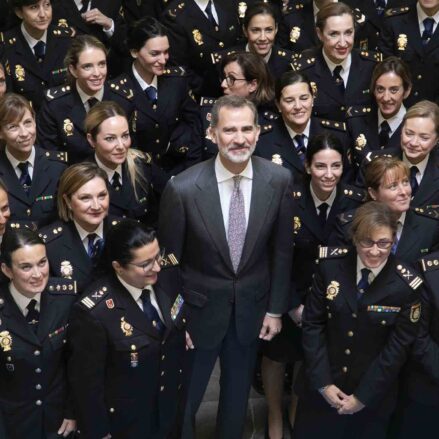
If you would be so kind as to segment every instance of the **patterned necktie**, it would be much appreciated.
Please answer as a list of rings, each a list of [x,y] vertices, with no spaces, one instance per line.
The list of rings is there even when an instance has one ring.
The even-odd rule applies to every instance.
[[[357,299],[361,298],[363,293],[365,293],[370,285],[369,282],[369,275],[371,272],[371,270],[366,268],[362,268],[364,269],[361,269],[361,277],[357,285],[358,291],[357,295]]]
[[[418,191],[419,185],[416,176],[419,171],[420,170],[416,167],[418,166],[414,166],[410,167],[410,183],[412,190],[412,197],[416,195],[417,189]]]
[[[424,30],[421,37],[422,39],[422,43],[424,46],[428,44],[433,34],[433,29],[435,22],[434,18],[429,17],[423,20],[424,27]]]
[[[103,239],[99,238],[97,234],[95,233],[90,233],[88,236],[88,240],[87,253],[92,262],[93,266],[95,266],[96,265],[102,250],[104,242]]]
[[[379,139],[379,145],[381,149],[382,149],[386,147],[389,141],[390,137],[390,133],[391,129],[390,126],[387,121],[383,121],[380,126]]]
[[[345,87],[343,78],[341,76],[342,65],[337,65],[333,71],[333,77],[337,86],[337,87],[342,94],[344,94],[345,90]]]
[[[113,177],[111,182],[111,186],[117,191],[118,191],[121,189],[122,185],[120,179],[120,175],[118,172],[114,172]]]
[[[39,62],[43,62],[45,57],[46,49],[46,44],[42,41],[38,41],[34,47],[34,53],[38,61]]]
[[[205,11],[209,21],[210,21],[213,26],[217,26],[217,23],[213,15],[212,10],[212,0],[209,0],[209,1],[205,9]]]
[[[154,86],[150,86],[145,89],[145,92],[147,96],[151,103],[155,104],[157,101],[157,91],[155,87]]]
[[[152,305],[150,297],[150,289],[143,289],[140,297],[141,297],[143,308],[143,312],[148,319],[162,336],[165,330],[165,326],[161,319],[159,314],[156,308]]]
[[[39,315],[40,313],[36,310],[36,306],[37,302],[36,299],[32,299],[28,304],[26,308],[27,308],[28,311],[25,318],[27,323],[29,324],[34,333],[38,332],[37,331],[39,319]]]
[[[324,228],[326,224],[327,218],[327,213],[329,206],[327,203],[321,203],[318,207],[319,212],[318,216],[321,227]]]
[[[28,194],[32,183],[28,168],[29,164],[29,162],[25,161],[27,162],[21,162],[16,166],[20,169],[21,173],[19,180],[20,185],[23,187],[24,191]]]
[[[304,140],[306,135],[302,134],[298,134],[294,137],[295,143],[296,141],[295,148],[297,153],[302,163],[303,164],[305,160],[306,149]]]
[[[228,240],[229,248],[232,264],[236,274],[241,257],[245,239],[246,231],[246,225],[244,201],[243,195],[240,186],[241,176],[235,175],[233,178],[234,182],[234,186],[230,202],[229,212],[228,235],[227,234]]]

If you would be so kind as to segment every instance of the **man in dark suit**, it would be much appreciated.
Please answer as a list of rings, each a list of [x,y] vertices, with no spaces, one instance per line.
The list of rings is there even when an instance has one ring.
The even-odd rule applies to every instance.
[[[251,157],[258,139],[257,111],[253,104],[242,97],[224,96],[217,101],[212,111],[210,134],[219,151],[216,157],[190,168],[169,181],[162,198],[159,225],[160,238],[164,246],[180,259],[188,317],[188,343],[193,361],[182,438],[194,438],[194,419],[218,356],[221,364],[221,388],[216,433],[217,437],[235,439],[242,436],[246,413],[248,396],[253,375],[258,337],[268,341],[281,330],[281,314],[288,310],[293,246],[292,239],[292,177],[289,171],[260,158]]]

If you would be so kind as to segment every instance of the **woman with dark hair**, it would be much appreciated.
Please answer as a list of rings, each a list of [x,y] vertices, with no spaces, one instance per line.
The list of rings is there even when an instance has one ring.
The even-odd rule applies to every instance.
[[[135,110],[131,122],[131,127],[135,143],[140,150],[150,153],[153,161],[171,176],[183,170],[187,167],[199,161],[201,157],[201,125],[199,108],[194,99],[185,70],[180,67],[167,67],[169,56],[169,42],[166,29],[160,22],[151,17],[145,17],[129,26],[128,30],[127,43],[133,62],[124,74],[115,80],[120,86],[128,87],[134,91],[133,105]]]
[[[86,293],[74,308],[69,329],[71,355],[69,367],[69,376],[77,409],[79,429],[86,439],[107,438],[117,439],[168,438],[173,434],[178,437],[178,419],[181,413],[181,387],[183,376],[182,366],[185,349],[185,338],[181,284],[176,268],[169,268],[160,273],[164,252],[159,246],[155,232],[135,220],[123,220],[109,231],[104,249],[103,276],[87,288]]]
[[[410,173],[406,163],[393,157],[381,156],[373,159],[365,168],[365,183],[368,195],[368,200],[380,201],[388,206],[397,218],[397,227],[396,238],[391,250],[396,257],[411,264],[415,264],[419,258],[439,248],[439,209],[435,206],[424,206],[420,208],[410,207],[412,191],[410,183]],[[337,245],[351,245],[351,229],[355,211],[349,211],[338,216],[329,243]]]
[[[24,439],[46,439],[60,437],[69,437],[76,428],[75,417],[67,385],[66,340],[66,332],[71,308],[77,297],[70,281],[49,283],[49,265],[44,244],[35,232],[25,229],[15,230],[6,232],[1,244],[1,253],[2,257],[1,270],[10,282],[0,287],[0,374],[0,422],[5,438]]]
[[[315,83],[309,81],[305,74],[291,72],[283,73],[280,79],[276,82],[275,93],[276,104],[280,113],[280,117],[269,113],[264,117],[262,134],[259,139],[255,154],[277,163],[281,164],[292,172],[296,181],[301,181],[305,171],[305,158],[308,144],[315,135],[325,132],[329,132],[338,137],[345,151],[343,164],[348,168],[347,154],[350,147],[350,139],[346,132],[344,124],[312,116],[312,112],[315,99]],[[350,179],[350,175],[346,174],[345,179]]]
[[[302,184],[296,184],[293,193],[295,201],[294,220],[294,259],[292,267],[292,278],[294,282],[290,305],[290,312],[283,316],[282,331],[274,340],[263,345],[262,376],[268,406],[269,438],[274,439],[282,437],[282,390],[285,371],[285,363],[300,362],[302,358],[300,331],[303,308],[315,269],[319,246],[326,245],[337,215],[347,210],[359,206],[365,197],[365,192],[342,184],[343,165],[346,153],[338,138],[328,133],[321,133],[312,138],[306,152],[306,181]],[[294,425],[295,404],[297,400],[293,397],[289,415],[289,423]]]
[[[221,85],[224,95],[231,95],[244,97],[252,101],[257,107],[260,122],[265,117],[273,119],[274,115],[273,111],[273,102],[274,96],[273,81],[263,60],[257,55],[251,52],[235,52],[224,57],[221,61]],[[201,111],[204,131],[205,135],[204,140],[203,154],[204,158],[209,158],[215,155],[218,151],[217,146],[209,139],[208,129],[210,125],[212,107],[215,103],[217,99],[203,97],[201,100]]]
[[[8,75],[10,90],[26,97],[32,104],[33,110],[38,111],[44,99],[45,89],[64,84],[66,80],[66,69],[63,62],[66,53],[70,46],[73,34],[72,29],[67,26],[62,27],[52,24],[52,0],[12,0],[8,3],[19,19],[20,24],[6,32],[3,37],[4,45],[4,51],[2,55],[2,60],[8,67],[10,74]]]
[[[69,166],[61,176],[57,195],[58,211],[59,220],[42,229],[39,234],[45,241],[52,274],[56,276],[74,280],[77,284],[78,291],[82,292],[91,281],[93,271],[96,267],[102,250],[106,234],[111,224],[118,223],[116,218],[108,218],[109,200],[108,180],[106,173],[94,163],[85,162]]]
[[[420,295],[423,289],[422,280],[411,267],[393,256],[391,249],[396,238],[397,224],[396,218],[390,208],[383,203],[369,202],[357,209],[352,225],[353,249],[345,247],[320,247],[317,270],[306,300],[302,322],[302,335],[306,374],[302,380],[298,379],[299,401],[295,426],[295,439],[316,439],[324,436],[332,438],[385,439],[389,418],[394,408],[398,391],[398,375],[407,357],[411,344],[415,340],[421,312]]]
[[[342,2],[328,3],[317,14],[316,28],[317,34],[322,46],[314,49],[304,51],[294,64],[295,71],[305,73],[318,87],[313,113],[320,117],[344,121],[346,117],[346,111],[349,106],[356,105],[368,105],[372,101],[369,91],[371,75],[376,63],[381,60],[381,55],[375,52],[353,49],[355,34],[355,18],[352,9]]]
[[[363,159],[372,151],[388,148],[399,150],[401,133],[404,117],[407,112],[403,102],[410,95],[412,82],[410,72],[405,62],[396,57],[392,56],[377,64],[372,74],[370,89],[375,101],[372,106],[355,105],[347,109],[347,124],[350,137],[356,142],[352,150],[355,163],[359,167]]]
[[[92,152],[91,148],[87,141],[84,129],[84,120],[87,113],[97,102],[104,100],[112,100],[120,104],[130,118],[133,107],[134,92],[129,88],[113,81],[106,82],[107,72],[107,49],[101,41],[89,35],[79,35],[73,40],[64,60],[65,66],[68,72],[69,84],[49,89],[46,93],[44,102],[38,116],[38,139],[47,149],[67,151],[69,164],[85,160]]]
[[[153,192],[151,159],[148,155],[138,150],[130,148],[131,142],[128,120],[122,108],[115,102],[104,101],[95,105],[89,112],[85,119],[85,130],[87,134],[87,139],[95,152],[92,159],[107,174],[110,197],[110,206],[109,210],[112,215],[141,220],[150,224],[156,223],[157,209]]]
[[[0,99],[0,138],[4,145],[0,151],[0,176],[8,187],[9,201],[12,214],[10,219],[26,222],[30,225],[43,226],[54,220],[56,205],[55,201],[59,178],[65,167],[65,154],[51,151],[45,151],[35,144],[37,130],[34,111],[29,102],[22,96],[12,93],[8,93]]]

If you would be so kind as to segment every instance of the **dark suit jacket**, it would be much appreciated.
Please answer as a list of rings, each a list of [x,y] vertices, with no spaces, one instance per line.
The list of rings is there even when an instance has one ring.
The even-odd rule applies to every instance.
[[[302,330],[305,361],[310,387],[313,391],[330,384],[334,384],[347,394],[353,394],[367,407],[384,417],[389,415],[394,407],[397,394],[397,380],[398,374],[408,355],[410,345],[414,340],[418,329],[420,294],[422,290],[422,280],[410,266],[403,265],[391,255],[385,266],[360,299],[357,298],[356,261],[357,256],[355,251],[345,252],[346,248],[327,247],[327,259],[320,258],[317,272],[313,282],[313,286],[305,304]],[[312,395],[304,389],[302,395]],[[385,312],[380,306],[389,307]]]
[[[71,403],[68,399],[66,369],[66,357],[65,342],[70,310],[76,298],[75,293],[61,290],[52,292],[47,289],[41,295],[40,319],[36,335],[32,330],[9,292],[8,285],[0,287],[0,331],[9,333],[12,340],[11,350],[7,351],[3,348],[0,353],[0,410],[8,438],[21,439],[40,439],[44,437],[52,439],[57,437],[56,433],[64,418],[74,419]]]
[[[172,308],[178,294],[182,293],[181,282],[176,268],[169,268],[159,274],[159,280],[154,289],[166,328],[165,335],[161,336],[114,274],[110,274],[98,280],[88,288],[83,298],[74,306],[69,331],[69,344],[72,352],[69,364],[69,376],[77,409],[79,428],[86,439],[100,439],[110,432],[113,439],[166,438],[174,425],[178,410],[183,369],[183,359],[185,351],[184,309]],[[131,328],[122,330],[122,323]]]
[[[295,70],[305,74],[317,87],[317,94],[314,103],[314,115],[320,117],[335,120],[344,121],[346,109],[350,106],[355,105],[369,105],[371,102],[371,96],[369,92],[370,80],[372,72],[376,64],[381,58],[379,54],[371,52],[361,52],[356,49],[352,50],[352,61],[344,94],[340,92],[330,71],[323,57],[321,47],[315,49],[303,52],[300,57],[294,64]]]
[[[392,14],[385,18],[379,44],[379,49],[386,57],[392,55],[398,56],[408,64],[410,69],[412,80],[412,91],[407,101],[407,105],[410,106],[423,99],[426,99],[438,102],[439,90],[439,83],[437,80],[439,69],[439,31],[437,27],[427,46],[423,46],[420,31],[416,7],[412,6],[408,11]],[[405,35],[406,42],[400,37],[400,35]]]
[[[282,168],[258,157],[252,157],[253,177],[251,203],[246,238],[240,263],[236,275],[232,267],[223,219],[214,167],[215,159],[211,159],[189,169],[170,180],[162,196],[159,220],[159,232],[161,245],[177,256],[181,263],[184,287],[187,294],[191,315],[188,324],[188,330],[196,347],[209,348],[217,345],[225,335],[232,315],[235,320],[238,339],[244,346],[257,339],[265,312],[281,314],[288,310],[290,287],[290,273],[293,248],[291,225],[292,215],[291,174]]]
[[[9,84],[8,90],[23,95],[31,102],[34,109],[38,111],[44,99],[44,90],[65,83],[67,70],[64,66],[64,58],[72,40],[72,33],[71,29],[50,25],[47,31],[46,54],[43,62],[39,63],[32,50],[23,35],[19,26],[10,30],[4,36],[5,42],[5,52],[2,58],[2,62],[9,65],[9,70],[10,74],[7,76]]]
[[[15,219],[35,222],[39,227],[48,224],[56,218],[56,196],[59,179],[67,165],[62,161],[64,156],[58,154],[52,151],[46,151],[36,146],[35,160],[33,172],[32,184],[28,195],[19,183],[19,179],[7,157],[4,148],[0,152],[0,177],[5,183],[8,189],[9,201],[11,213],[11,220]]]
[[[93,151],[87,140],[84,125],[86,114],[85,108],[77,91],[75,85],[71,86],[59,87],[47,90],[44,102],[38,115],[37,125],[39,142],[43,144],[46,149],[67,151],[68,155],[69,164],[77,163],[86,159]],[[129,119],[134,108],[132,102],[134,95],[133,91],[127,87],[119,87],[116,91],[116,86],[112,81],[104,85],[103,101],[116,101],[125,111]]]

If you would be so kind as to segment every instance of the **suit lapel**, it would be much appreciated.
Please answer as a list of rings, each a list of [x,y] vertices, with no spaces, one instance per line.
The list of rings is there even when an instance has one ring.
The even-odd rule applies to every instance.
[[[309,184],[306,188],[304,186],[303,195],[298,201],[303,213],[303,218],[302,223],[317,237],[319,241],[323,242],[323,231],[318,221],[315,205],[313,200],[309,188]]]
[[[295,146],[282,119],[280,118],[277,123],[277,130],[279,130],[279,136],[274,136],[276,140],[275,142],[282,151],[282,158],[286,160],[289,163],[301,173],[305,172],[304,171],[304,167],[296,151]]]
[[[196,181],[196,185],[199,192],[195,194],[194,199],[202,220],[211,238],[224,260],[225,264],[233,271],[233,268],[230,257],[229,248],[227,241],[220,201],[214,166],[215,159],[211,159],[206,165]]]
[[[43,193],[45,189],[49,184],[51,182],[51,178],[49,177],[49,173],[46,173],[46,169],[48,168],[48,162],[44,160],[44,154],[39,148],[35,148],[35,155],[34,170],[30,192],[29,196],[31,200],[35,200],[36,197]],[[45,178],[38,178],[38,176],[43,176],[44,174]]]
[[[423,57],[425,50],[424,46],[422,44],[420,29],[418,23],[418,17],[416,8],[413,8],[407,15],[405,18],[405,25],[403,29],[406,30],[407,34],[408,45],[411,47]]]
[[[7,157],[3,148],[0,153],[0,175],[7,184],[8,182],[8,192],[16,198],[22,202],[27,205],[31,205],[31,199],[26,193],[23,188],[19,183],[19,180],[11,164],[7,158]]]
[[[40,312],[40,316],[37,333],[38,339],[42,342],[48,335],[52,327],[58,316],[57,309],[58,308],[56,299],[48,293],[43,292],[41,296]]]
[[[333,99],[342,104],[344,103],[344,97],[338,88],[332,76],[332,74],[323,57],[322,49],[318,49],[316,56],[317,60],[315,67],[315,72],[317,76],[322,79],[316,81],[317,84],[321,83],[323,85],[324,83],[324,92],[333,98]],[[349,86],[349,80],[348,83]]]
[[[401,258],[404,259],[404,255],[408,255],[413,247],[419,245],[419,241],[418,234],[421,232],[418,230],[419,226],[416,221],[416,214],[409,210],[407,212],[402,231],[398,245],[396,254]]]
[[[439,172],[439,160],[437,152],[432,151],[430,154],[425,171],[417,192],[413,200],[416,201],[416,205],[421,205],[425,203],[432,194],[432,188],[438,188]]]
[[[78,270],[85,274],[89,273],[90,269],[90,260],[82,242],[80,238],[79,234],[73,221],[70,221],[63,226],[64,230],[64,234],[66,238],[63,241],[63,246],[65,249],[66,258],[70,255],[74,255],[75,253],[79,256],[74,259],[74,270]]]
[[[130,70],[129,75],[131,79],[132,84],[130,85],[134,90],[134,97],[136,104],[135,106],[137,111],[140,111],[148,117],[156,121],[160,121],[156,110],[153,109],[151,103],[143,90],[134,76],[131,69]],[[159,107],[163,108],[164,106],[162,103],[162,80],[160,76],[158,79],[158,98],[157,103]]]
[[[343,296],[351,309],[354,313],[357,312],[358,308],[357,290],[356,273],[357,268],[356,265],[357,259],[357,255],[355,251],[351,251],[348,255],[347,259],[344,258],[340,259],[338,274],[334,272],[334,277],[339,278],[339,282],[342,287],[344,292]]]

